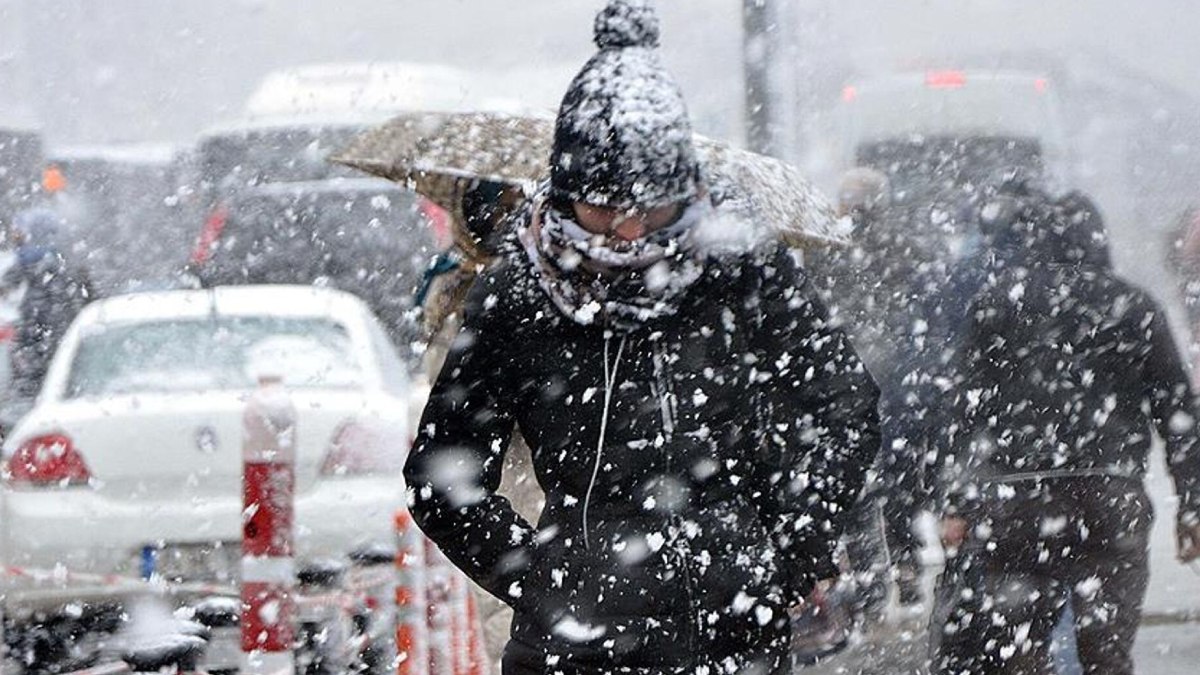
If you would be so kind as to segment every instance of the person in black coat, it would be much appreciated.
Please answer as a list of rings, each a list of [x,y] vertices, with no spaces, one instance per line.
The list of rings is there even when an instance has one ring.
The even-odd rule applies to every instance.
[[[957,427],[948,428],[956,442],[943,462],[943,536],[949,555],[932,627],[935,673],[1048,673],[1050,634],[1068,602],[1073,612],[1079,660],[1085,672],[1133,673],[1131,654],[1148,577],[1147,546],[1153,513],[1142,483],[1154,432],[1166,441],[1168,463],[1179,497],[1180,558],[1186,562],[1200,556],[1200,472],[1193,395],[1163,312],[1147,294],[1112,273],[1100,211],[1080,193],[1057,200],[1030,200],[1003,229],[1009,264],[994,271],[970,305],[962,344]]]
[[[503,663],[504,673],[790,673],[788,610],[834,571],[831,556],[846,510],[855,500],[878,445],[877,389],[841,332],[831,328],[790,253],[775,244],[740,252],[704,243],[735,224],[716,216],[696,161],[682,95],[656,59],[657,21],[645,4],[616,0],[597,19],[598,52],[572,84],[559,114],[550,182],[521,215],[520,247],[481,275],[468,298],[465,322],[433,390],[405,471],[414,519],[455,565],[516,612]],[[536,524],[525,521],[496,491],[513,428],[527,440],[546,504]]]
[[[924,506],[923,465],[926,449],[927,410],[915,400],[922,380],[928,345],[928,328],[923,305],[936,278],[934,252],[895,211],[888,177],[874,169],[859,167],[845,173],[838,191],[838,213],[854,224],[850,246],[828,249],[823,255],[806,258],[806,268],[828,306],[833,323],[843,328],[881,390],[881,450],[873,468],[879,479],[865,492],[855,510],[854,524],[846,539],[847,554],[857,587],[855,608],[869,620],[881,618],[893,579],[902,605],[912,605],[920,602],[920,542],[912,525]]]
[[[32,399],[39,392],[53,356],[64,334],[82,307],[94,298],[94,291],[87,270],[66,257],[57,243],[66,224],[55,211],[45,208],[33,208],[20,213],[15,217],[13,239],[17,243],[15,262],[0,278],[0,297],[24,288],[11,358],[13,378],[10,396],[20,399]]]

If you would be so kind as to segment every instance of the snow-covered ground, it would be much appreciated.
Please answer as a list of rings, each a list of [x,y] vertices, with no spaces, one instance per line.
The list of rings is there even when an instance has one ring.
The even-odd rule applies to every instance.
[[[1142,627],[1135,649],[1135,663],[1139,675],[1191,675],[1200,670],[1200,623],[1184,623]]]
[[[1200,671],[1200,570],[1181,565],[1175,558],[1174,526],[1176,509],[1176,500],[1161,447],[1156,447],[1151,457],[1147,488],[1155,506],[1156,518],[1151,541],[1151,577],[1145,605],[1146,619],[1136,642],[1134,657],[1138,675],[1192,675]],[[800,670],[806,675],[922,675],[927,651],[927,613],[918,613],[899,619],[893,618],[889,625],[859,638],[847,651],[822,664]],[[924,558],[929,570],[926,586],[931,586],[941,559],[940,550],[933,546],[926,550]],[[927,540],[932,540],[936,532],[933,520],[924,520],[919,527]],[[1179,621],[1186,614],[1192,621]]]
[[[1151,573],[1145,608],[1146,614],[1151,617],[1177,615],[1186,612],[1192,619],[1200,620],[1200,565],[1184,566],[1175,559],[1175,521],[1177,502],[1161,448],[1157,448],[1150,459],[1150,473],[1147,483],[1149,492],[1155,507],[1156,519],[1151,539]],[[1200,627],[1197,628],[1195,641],[1200,645]],[[1196,665],[1194,672],[1200,671],[1200,665]]]
[[[900,630],[892,630],[874,635],[827,662],[798,670],[805,675],[925,675],[923,664],[926,652],[926,639],[923,624],[913,621]],[[1140,633],[1134,651],[1136,675],[1194,675],[1200,668],[1200,622],[1144,626]]]

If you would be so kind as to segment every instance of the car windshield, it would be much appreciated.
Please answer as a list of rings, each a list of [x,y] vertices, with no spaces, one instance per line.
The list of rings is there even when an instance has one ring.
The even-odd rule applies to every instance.
[[[218,317],[208,319],[170,320],[101,326],[83,337],[71,368],[65,397],[69,399],[140,393],[176,393],[247,389],[253,387],[259,376],[281,374],[287,387],[347,389],[363,387],[363,371],[351,348],[350,338],[342,325],[322,318]]]
[[[411,195],[400,191],[335,191],[289,192],[248,196],[234,203],[224,237],[213,254],[212,282],[222,284],[267,283],[308,284],[322,278],[331,279],[338,288],[355,291],[365,276],[368,285],[393,287],[397,295],[410,295],[427,260],[422,220]],[[386,274],[371,274],[378,269]]]
[[[910,136],[864,144],[856,148],[857,165],[873,167],[886,172],[896,200],[902,203],[913,203],[933,201],[952,201],[970,195],[977,189],[1013,167],[1022,167],[1033,175],[1042,175],[1046,169],[1041,143],[1035,138],[990,136],[974,137],[934,136],[914,137]]]
[[[319,180],[340,176],[354,176],[353,171],[325,161],[331,151],[344,146],[357,134],[362,132],[362,127],[350,125],[319,127],[291,127],[245,130],[210,136],[200,143],[200,162],[204,180],[221,191],[237,190],[269,182]]]

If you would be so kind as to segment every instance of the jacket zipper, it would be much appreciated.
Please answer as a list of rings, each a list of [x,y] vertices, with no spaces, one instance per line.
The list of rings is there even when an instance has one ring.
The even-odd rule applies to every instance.
[[[684,583],[684,587],[687,604],[687,642],[690,654],[694,656],[699,654],[701,614],[702,610],[696,607],[694,585],[688,560],[690,549],[682,543],[680,538],[684,533],[681,517],[673,515],[669,526],[674,530],[673,541],[671,545],[672,550],[680,565],[679,571]]]
[[[611,334],[606,333],[603,339],[603,369],[604,381],[603,406],[597,443],[593,470],[584,501],[581,520],[585,550],[590,550],[589,521],[589,513],[591,497],[601,466],[604,446],[606,441],[608,421],[611,410],[612,397],[622,356],[626,345],[626,337],[622,335],[614,359],[610,365],[609,358]]]
[[[666,470],[670,473],[672,462],[671,443],[674,435],[677,410],[674,389],[671,381],[667,359],[660,341],[653,341],[652,346],[654,377],[652,383],[652,392],[658,399],[664,439],[666,444],[665,451]],[[690,551],[680,538],[685,534],[680,516],[673,516],[668,522],[669,529],[674,531],[672,536],[671,549],[680,567],[679,572],[683,580],[688,609],[687,614],[687,641],[689,653],[693,655],[699,654],[701,610],[696,609],[694,584],[688,559]]]
[[[670,442],[674,435],[676,409],[674,393],[668,374],[668,369],[665,356],[660,343],[656,341],[652,344],[652,352],[654,372],[654,377],[652,390],[659,403],[659,409],[665,441]]]

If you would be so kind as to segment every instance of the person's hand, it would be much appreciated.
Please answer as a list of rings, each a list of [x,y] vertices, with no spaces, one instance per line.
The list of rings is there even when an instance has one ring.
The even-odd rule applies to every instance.
[[[838,583],[839,579],[835,577],[820,580],[817,582],[813,590],[809,595],[810,598],[822,596],[826,594]]]
[[[961,547],[966,540],[969,533],[969,524],[967,520],[958,516],[945,516],[941,522],[941,540],[943,548],[947,550],[955,550]]]
[[[839,580],[836,578],[828,578],[817,581],[812,590],[798,603],[789,608],[789,612],[794,618],[811,611],[811,608],[820,606],[824,604],[826,596]]]
[[[1177,544],[1177,556],[1180,562],[1187,564],[1200,558],[1200,518],[1193,514],[1181,514],[1177,520],[1176,532]]]

